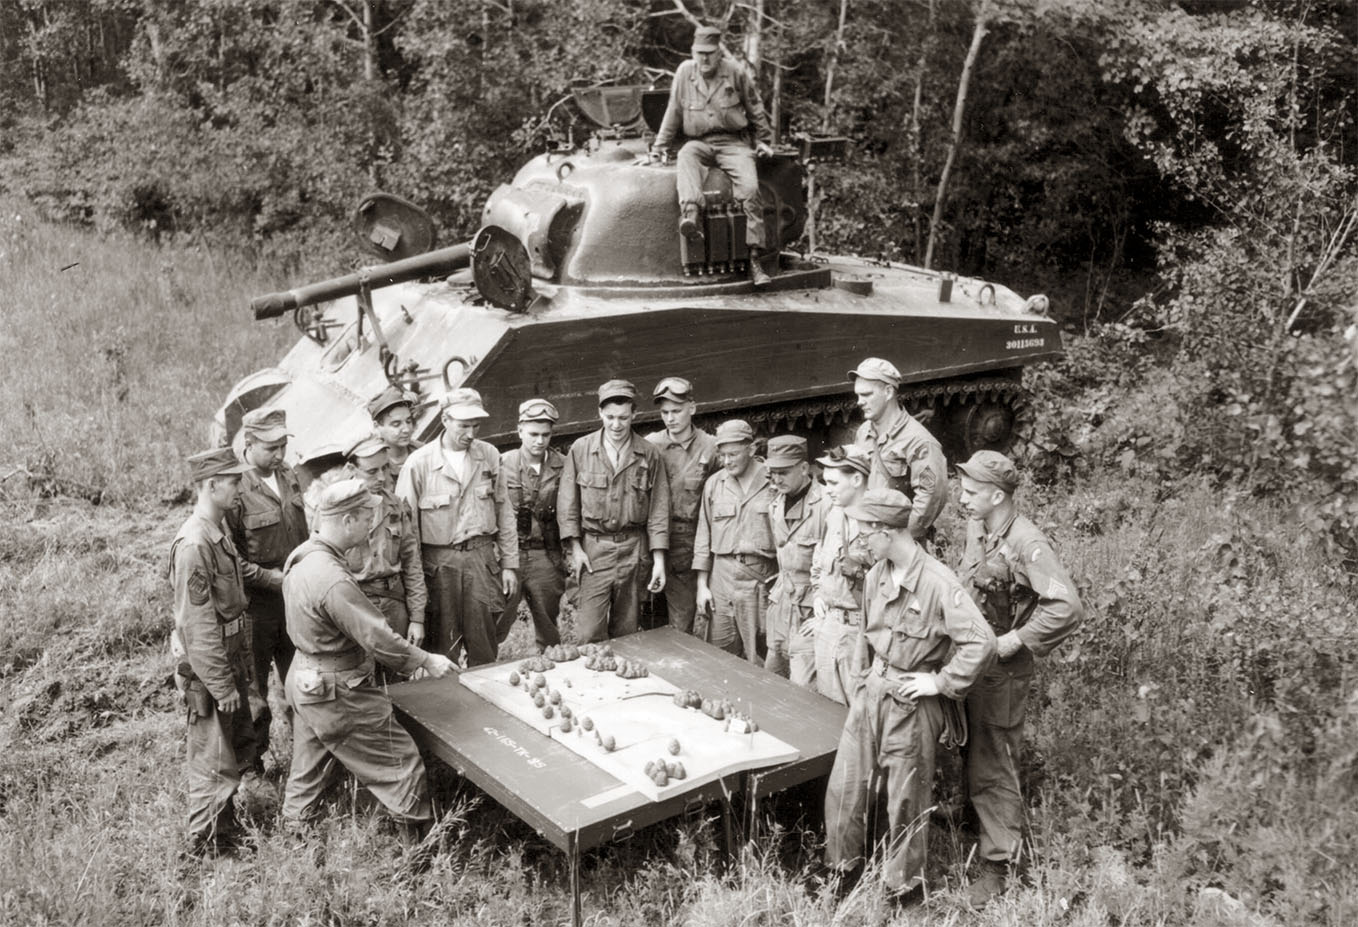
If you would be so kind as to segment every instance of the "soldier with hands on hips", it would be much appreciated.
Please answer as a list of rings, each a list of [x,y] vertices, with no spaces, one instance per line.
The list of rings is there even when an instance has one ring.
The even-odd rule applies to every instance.
[[[875,557],[879,558],[865,579],[864,626],[855,658],[863,681],[854,692],[825,795],[826,861],[833,868],[849,873],[863,865],[875,848],[882,848],[885,888],[898,900],[908,900],[923,884],[937,745],[961,740],[959,703],[984,674],[995,658],[995,636],[953,572],[923,550],[910,527],[913,507],[902,492],[875,488],[846,510],[858,522]]]
[[[961,487],[959,505],[969,515],[966,546],[958,573],[998,638],[998,660],[970,692],[965,700],[970,736],[963,758],[969,797],[980,823],[979,872],[968,889],[968,901],[979,908],[1002,891],[1019,854],[1023,810],[1018,765],[1022,747],[1022,732],[1035,658],[1045,656],[1078,627],[1085,613],[1074,584],[1043,533],[1017,510],[1013,497],[1020,478],[1013,461],[998,452],[982,450],[959,466]]]

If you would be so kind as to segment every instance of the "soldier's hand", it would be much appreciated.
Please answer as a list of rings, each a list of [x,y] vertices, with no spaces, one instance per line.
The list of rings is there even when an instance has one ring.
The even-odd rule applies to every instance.
[[[827,608],[823,599],[818,596],[813,598],[812,607],[814,616],[817,620],[824,619],[827,613]]]
[[[407,640],[415,646],[419,646],[423,643],[425,635],[425,628],[423,622],[410,622],[407,633]]]
[[[428,653],[422,667],[432,678],[441,678],[456,671],[456,666],[448,657],[441,654]]]
[[[709,587],[704,585],[697,588],[695,601],[696,611],[703,614],[707,614],[711,612],[713,605],[713,598]]]
[[[592,567],[588,557],[582,547],[577,547],[573,553],[573,558],[572,569],[575,574],[578,582],[581,575],[585,572],[592,572]]]
[[[516,571],[512,569],[504,569],[502,572],[502,589],[503,595],[507,598],[512,596],[517,592],[519,584]]]
[[[217,709],[220,714],[227,715],[234,715],[241,707],[241,699],[238,691],[233,690],[229,695],[224,698],[217,700]]]
[[[896,691],[900,696],[914,700],[919,698],[935,696],[939,694],[937,678],[933,673],[905,673],[903,681]]]
[[[654,563],[652,569],[651,578],[647,588],[650,593],[659,593],[664,589],[666,582],[665,570],[662,564],[658,563]]]
[[[817,616],[803,622],[797,632],[803,637],[808,638],[814,637],[823,617]]]
[[[999,659],[1003,660],[1008,659],[1018,653],[1023,647],[1023,643],[1016,631],[1011,631],[997,637],[997,652]]]
[[[761,142],[756,144],[755,149],[756,157],[762,159],[770,157],[774,154],[772,147],[766,143]]]

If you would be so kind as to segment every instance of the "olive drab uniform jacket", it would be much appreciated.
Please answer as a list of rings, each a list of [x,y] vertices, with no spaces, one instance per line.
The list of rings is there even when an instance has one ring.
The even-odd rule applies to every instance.
[[[287,605],[287,630],[299,654],[299,666],[306,667],[305,657],[352,658],[357,674],[361,676],[363,665],[371,671],[373,658],[392,669],[411,674],[423,664],[426,653],[390,629],[384,616],[363,592],[350,572],[343,552],[320,538],[313,538],[293,552],[286,562],[284,592]]]
[[[929,672],[935,674],[940,693],[947,698],[960,701],[993,663],[996,647],[995,636],[953,572],[918,547],[905,566],[904,579],[898,584],[892,573],[890,560],[879,561],[868,573],[865,582],[864,640],[873,663],[869,671],[888,676],[892,672]]]
[[[695,428],[687,443],[675,442],[665,430],[647,436],[647,440],[660,450],[668,477],[670,497],[669,546],[668,566],[673,572],[682,573],[692,568],[694,544],[704,484],[718,467],[715,436]]]
[[[1076,629],[1083,618],[1084,610],[1073,581],[1058,559],[1045,535],[1027,518],[1016,513],[993,534],[988,534],[981,519],[969,519],[966,544],[958,573],[997,636],[1015,630],[1027,651],[1038,657],[1044,656]]]
[[[501,465],[504,471],[509,504],[515,514],[518,542],[521,549],[544,549],[556,555],[561,554],[561,538],[557,518],[557,498],[565,459],[564,455],[549,447],[545,453],[540,472],[534,471],[522,449],[509,450],[501,457]]]
[[[867,488],[891,488],[903,492],[912,502],[912,512],[908,526],[915,539],[923,538],[948,502],[947,464],[941,445],[925,427],[906,411],[899,408],[883,422],[864,422],[857,433],[856,444],[869,450],[871,466]]]
[[[386,580],[385,587],[373,593],[391,597],[406,604],[408,611],[417,620],[422,616],[427,602],[427,594],[420,553],[420,545],[408,505],[385,487],[373,494],[379,501],[374,508],[374,520],[367,538],[345,553],[346,562],[359,585],[371,584],[375,586]]]
[[[275,473],[279,492],[275,493],[253,469],[241,476],[238,506],[227,512],[226,519],[234,543],[242,558],[242,571],[246,587],[276,591],[281,590],[281,569],[289,554],[310,536],[302,496],[295,472],[288,466],[280,465]]]
[[[825,516],[825,531],[815,548],[811,577],[815,596],[820,598],[827,608],[856,612],[862,610],[864,579],[874,560],[858,525],[841,507],[827,505],[827,512]]]
[[[770,508],[770,518],[777,555],[779,574],[770,594],[771,603],[778,607],[800,607],[809,613],[813,606],[812,572],[816,547],[824,534],[829,501],[819,483],[813,480],[804,495],[793,507],[796,513],[790,520],[787,516],[786,496],[779,494],[775,496]]]
[[[219,525],[195,512],[183,525],[171,545],[170,579],[174,590],[174,633],[171,644],[190,700],[201,685],[216,703],[238,691],[238,682],[250,680],[249,634],[244,634],[241,618],[248,602],[243,580],[242,567],[235,546]]]
[[[510,502],[500,454],[491,444],[474,439],[467,450],[465,472],[456,474],[441,442],[434,442],[413,452],[401,471],[396,492],[411,508],[421,544],[444,547],[461,544],[474,538],[487,536],[495,539],[501,569],[519,569],[519,548],[514,509]]]
[[[644,534],[650,551],[669,549],[670,491],[665,468],[658,448],[637,435],[633,436],[617,468],[613,466],[604,447],[604,435],[601,429],[575,441],[565,458],[558,495],[557,516],[562,539],[582,538],[587,534],[610,534],[637,529]]]
[[[680,132],[688,138],[701,138],[713,132],[739,134],[753,126],[754,141],[772,145],[773,133],[755,81],[745,69],[733,61],[723,58],[718,64],[717,72],[703,90],[696,64],[691,60],[683,61],[676,70],[671,89],[670,100],[655,141],[656,149],[672,148]]]
[[[735,477],[724,470],[718,470],[708,481],[705,487],[695,543],[694,568],[700,571],[711,572],[715,556],[743,555],[763,558],[771,562],[777,559],[770,510],[775,494],[769,482],[764,462],[756,459],[750,463],[749,491],[743,493]]]

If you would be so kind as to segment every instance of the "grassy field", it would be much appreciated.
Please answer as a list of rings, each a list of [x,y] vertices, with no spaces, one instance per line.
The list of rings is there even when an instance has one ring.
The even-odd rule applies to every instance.
[[[569,916],[563,857],[446,769],[430,770],[442,816],[439,851],[427,875],[407,875],[397,841],[361,795],[346,797],[319,837],[304,845],[275,829],[287,751],[270,755],[266,774],[246,795],[258,851],[194,867],[179,863],[184,814],[183,727],[168,680],[166,550],[185,513],[183,455],[202,446],[209,416],[233,379],[270,361],[292,340],[287,326],[250,324],[243,308],[250,293],[282,283],[281,271],[191,249],[158,250],[131,239],[100,239],[37,223],[9,203],[0,219],[0,267],[7,297],[0,334],[7,361],[0,421],[0,886],[0,924],[539,924]],[[1022,885],[978,916],[961,905],[959,887],[974,838],[940,813],[933,834],[935,888],[926,905],[895,913],[869,879],[840,905],[811,879],[821,840],[815,792],[785,796],[766,810],[759,835],[730,869],[720,867],[717,824],[708,813],[645,830],[586,857],[584,905],[593,924],[787,924],[1176,925],[1351,924],[1358,921],[1358,684],[1353,642],[1358,623],[1352,585],[1289,521],[1288,499],[1246,498],[1194,477],[1166,480],[1133,468],[1095,466],[1022,491],[1022,503],[1054,536],[1091,609],[1084,632],[1044,665],[1031,703],[1026,874]],[[1098,414],[1106,422],[1144,408],[1164,386],[1152,377]],[[954,796],[955,763],[943,763],[940,795]],[[520,652],[529,640],[520,624],[509,645]]]

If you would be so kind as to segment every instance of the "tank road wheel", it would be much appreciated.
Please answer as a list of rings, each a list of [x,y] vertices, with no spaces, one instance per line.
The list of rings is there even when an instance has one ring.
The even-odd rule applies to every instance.
[[[1017,390],[988,390],[963,397],[949,409],[945,445],[955,461],[964,461],[978,450],[994,450],[1021,457],[1025,449],[1028,418],[1027,404]]]

